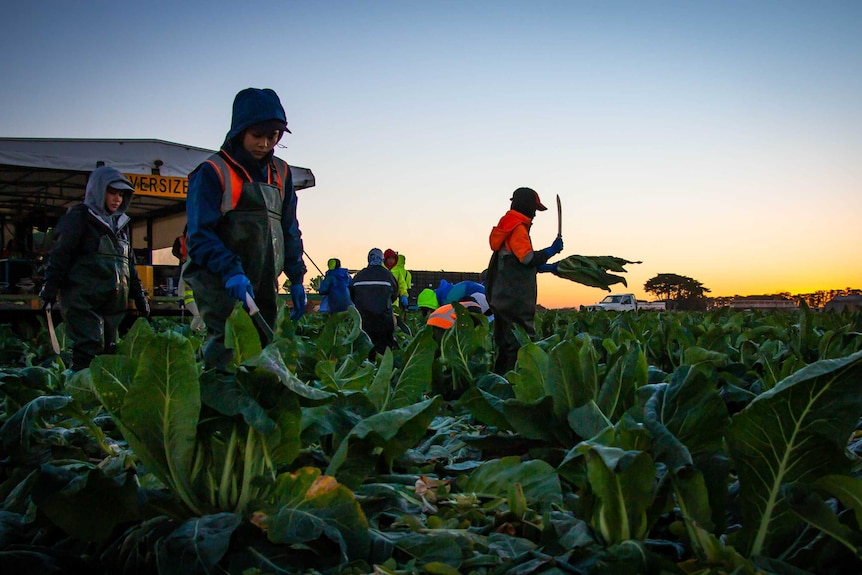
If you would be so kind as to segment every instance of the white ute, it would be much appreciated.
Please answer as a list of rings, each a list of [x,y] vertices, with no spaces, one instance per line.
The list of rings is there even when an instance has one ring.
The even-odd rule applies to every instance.
[[[612,294],[605,297],[601,302],[583,307],[590,311],[600,310],[613,311],[666,311],[666,305],[664,301],[650,302],[642,300],[637,300],[634,294],[630,293]]]

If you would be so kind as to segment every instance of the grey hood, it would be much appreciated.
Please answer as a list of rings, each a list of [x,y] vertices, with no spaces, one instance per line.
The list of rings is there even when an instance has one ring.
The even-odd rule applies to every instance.
[[[134,189],[130,181],[118,170],[109,166],[100,166],[91,173],[87,183],[84,204],[88,207],[90,212],[115,231],[120,229],[128,223],[129,218],[125,213],[131,201]],[[120,206],[114,213],[110,214],[105,209],[106,190],[109,186],[123,190],[123,200]]]

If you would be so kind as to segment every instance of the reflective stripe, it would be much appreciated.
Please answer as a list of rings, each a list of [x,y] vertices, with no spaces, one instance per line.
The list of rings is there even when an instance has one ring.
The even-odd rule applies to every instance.
[[[391,287],[392,285],[389,281],[372,280],[368,280],[366,281],[361,281],[353,283],[354,287],[361,286],[384,286]]]
[[[444,329],[448,329],[453,326],[457,318],[456,312],[452,304],[447,304],[440,307],[430,314],[426,323],[430,325]],[[481,308],[477,303],[469,301],[464,302],[458,302],[470,312],[477,312],[481,313]]]
[[[456,318],[456,312],[451,304],[447,304],[442,306],[430,314],[426,323],[430,325],[444,329],[449,329],[454,325]]]
[[[222,215],[235,208],[241,195],[244,182],[253,182],[251,177],[243,167],[232,160],[229,162],[219,154],[213,154],[207,161],[215,170],[219,177],[223,190],[221,209]],[[285,187],[289,165],[279,158],[273,157],[271,162],[267,167],[267,183],[277,185],[282,200],[285,196]]]

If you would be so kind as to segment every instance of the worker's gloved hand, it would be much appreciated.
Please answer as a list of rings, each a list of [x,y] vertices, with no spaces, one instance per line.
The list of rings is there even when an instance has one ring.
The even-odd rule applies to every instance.
[[[246,303],[246,294],[250,294],[253,299],[254,297],[253,290],[249,279],[243,274],[237,274],[226,280],[225,287],[229,295],[233,298],[241,301],[247,312],[248,310]]]
[[[307,301],[305,289],[301,283],[291,284],[289,289],[292,301],[293,308],[290,314],[290,320],[297,321],[304,315]]]
[[[409,305],[408,298],[405,294],[400,297],[400,306],[401,308],[406,310],[407,309]]]
[[[558,264],[556,263],[550,264],[552,263],[547,263],[539,266],[538,268],[538,272],[543,273],[549,272],[552,273],[556,273]]]
[[[552,245],[542,250],[543,252],[547,254],[549,258],[560,253],[563,249],[563,241],[561,236],[559,236],[553,241]]]
[[[151,312],[149,303],[144,293],[143,292],[134,298],[135,307],[141,317],[148,318],[150,317]]]

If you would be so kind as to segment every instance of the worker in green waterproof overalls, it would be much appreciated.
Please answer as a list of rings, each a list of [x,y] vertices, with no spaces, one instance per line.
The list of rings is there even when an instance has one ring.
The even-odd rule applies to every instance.
[[[247,294],[253,298],[266,322],[273,327],[277,316],[278,277],[282,271],[288,276],[293,307],[290,318],[297,321],[305,311],[306,295],[302,284],[306,270],[303,260],[303,244],[296,216],[297,200],[288,163],[274,156],[274,147],[288,129],[285,112],[276,93],[269,89],[248,88],[239,92],[234,99],[231,127],[220,150],[200,165],[190,174],[187,201],[188,247],[189,263],[182,276],[193,289],[201,316],[207,327],[207,336],[203,351],[205,367],[224,370],[231,361],[232,351],[225,347],[225,323],[237,300],[245,303]],[[266,342],[264,334],[260,333],[262,343]]]
[[[89,175],[84,202],[73,207],[62,217],[54,231],[55,242],[50,254],[40,295],[45,309],[59,301],[72,356],[71,371],[87,368],[95,356],[113,351],[118,337],[118,328],[126,314],[129,300],[133,300],[139,315],[149,316],[149,305],[136,271],[128,230],[130,219],[126,213],[134,193],[131,183],[121,172],[111,166],[100,166]]]

